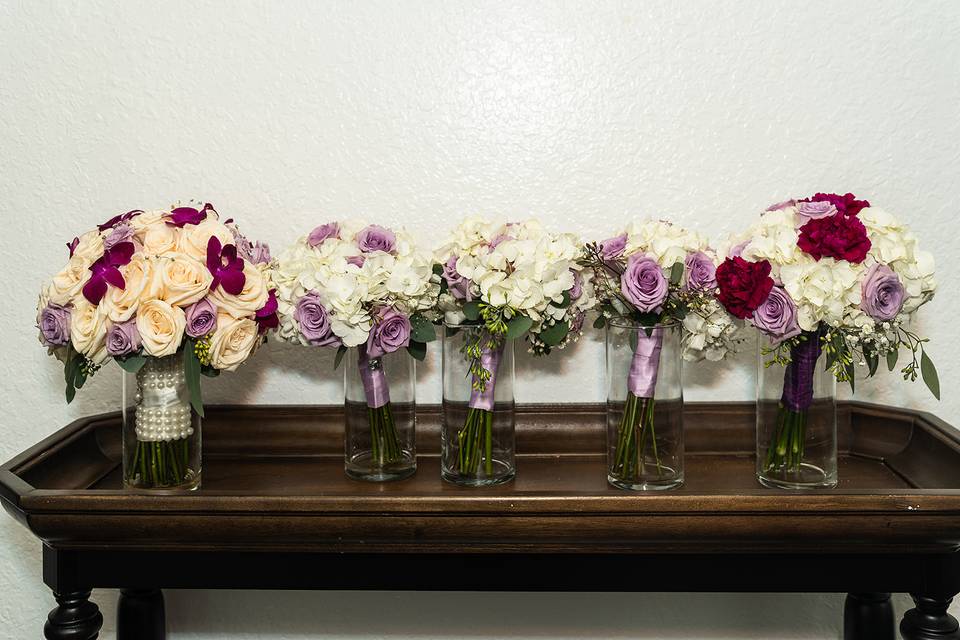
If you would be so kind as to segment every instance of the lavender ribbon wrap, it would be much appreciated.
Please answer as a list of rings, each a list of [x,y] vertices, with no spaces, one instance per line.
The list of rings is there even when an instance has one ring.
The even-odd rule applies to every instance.
[[[642,328],[637,330],[637,345],[631,363],[628,379],[628,391],[637,398],[654,398],[658,379],[660,360],[664,337],[664,331],[662,327],[654,327],[649,336]]]
[[[498,371],[503,354],[504,346],[502,343],[495,349],[484,348],[481,353],[481,366],[491,374],[482,391],[476,389],[479,381],[473,376],[471,397],[468,404],[470,408],[493,412],[495,404],[495,388]]]
[[[802,412],[807,410],[812,404],[814,396],[814,379],[816,364],[822,352],[819,332],[805,332],[806,339],[791,348],[791,361],[785,368],[783,391],[781,401],[785,408],[794,412]]]
[[[378,409],[390,403],[389,389],[383,366],[382,360],[378,358],[371,360],[368,355],[365,344],[358,347],[358,368],[363,385],[368,408]]]

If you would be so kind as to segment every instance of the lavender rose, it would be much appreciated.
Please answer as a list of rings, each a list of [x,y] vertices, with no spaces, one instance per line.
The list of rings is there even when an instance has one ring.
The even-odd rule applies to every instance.
[[[210,300],[205,298],[194,304],[186,310],[186,334],[193,338],[201,338],[212,334],[217,328],[218,309]]]
[[[142,346],[142,340],[135,319],[124,323],[115,324],[108,333],[106,349],[108,354],[113,357],[122,357],[130,355],[139,351]]]
[[[54,304],[50,304],[41,311],[38,324],[43,339],[46,345],[51,347],[64,346],[70,343],[71,327],[71,311],[66,307]]]
[[[750,243],[750,240],[746,240],[730,248],[728,257],[731,258],[738,257],[742,257],[742,253],[745,249]]]
[[[367,344],[367,353],[369,357],[374,358],[381,357],[386,354],[395,352],[401,348],[409,346],[411,330],[411,323],[407,316],[392,309],[387,309],[381,312],[370,333]]]
[[[702,252],[698,252],[688,255],[685,261],[685,267],[687,275],[687,289],[693,291],[707,292],[717,289],[718,285],[716,277],[716,266],[713,260],[709,256]]]
[[[569,297],[571,301],[576,301],[580,299],[583,294],[583,279],[581,273],[578,271],[571,269],[570,270],[574,278],[574,283],[572,287],[568,292]]]
[[[817,202],[802,202],[797,205],[797,213],[803,218],[803,222],[815,219],[819,219],[829,217],[835,215],[838,211],[835,205],[826,201],[819,201]]]
[[[625,251],[628,238],[626,234],[618,236],[602,241],[599,245],[601,257],[605,260],[614,260],[622,257]]]
[[[800,334],[801,330],[797,320],[797,312],[796,305],[784,288],[779,286],[774,286],[766,299],[753,313],[752,320],[754,325],[773,339],[778,342],[792,338]]]
[[[251,247],[249,259],[251,263],[257,265],[270,263],[272,259],[272,255],[269,245],[258,241]]]
[[[135,232],[130,222],[124,221],[115,226],[105,239],[103,245],[105,250],[109,250],[119,244],[132,241]]]
[[[767,208],[766,211],[770,212],[782,210],[795,205],[796,201],[792,199],[778,203],[774,204]]]
[[[448,286],[448,291],[454,299],[470,301],[472,297],[470,293],[471,285],[471,281],[460,274],[457,270],[458,256],[451,256],[443,266],[443,277]]]
[[[862,284],[862,296],[861,309],[867,313],[873,319],[879,321],[888,321],[894,319],[900,312],[903,306],[905,295],[904,287],[896,273],[887,265],[875,264],[870,267]]]
[[[362,269],[365,263],[365,257],[361,256],[351,256],[346,258],[346,262],[357,267]]]
[[[294,319],[299,325],[301,334],[312,346],[337,346],[341,343],[339,338],[333,333],[328,313],[316,292],[311,291],[299,300],[294,311]]]
[[[394,233],[388,229],[377,225],[370,225],[358,233],[356,240],[357,245],[362,252],[367,253],[378,251],[389,253],[393,251],[396,243],[396,237]]]
[[[639,254],[634,254],[628,260],[626,268],[621,277],[621,290],[626,299],[631,303],[641,312],[659,311],[668,297],[668,281],[658,263],[652,258]]]
[[[336,222],[330,222],[314,229],[308,236],[308,245],[315,248],[321,244],[326,240],[330,238],[339,238],[340,230],[340,225]]]

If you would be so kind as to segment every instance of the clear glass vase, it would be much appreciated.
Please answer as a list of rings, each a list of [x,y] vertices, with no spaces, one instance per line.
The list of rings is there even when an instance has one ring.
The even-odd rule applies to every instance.
[[[442,477],[445,481],[464,486],[486,486],[508,482],[516,476],[515,449],[514,350],[513,340],[493,339],[482,327],[446,325],[444,329],[443,359]]]
[[[145,364],[135,373],[125,372],[123,378],[123,444],[122,461],[123,483],[125,488],[159,490],[191,490],[199,488],[201,481],[201,418],[192,408],[184,368],[183,351],[175,355],[162,358],[147,357]]]
[[[819,333],[809,332],[802,335],[803,341],[790,350],[790,363],[785,366],[773,362],[773,357],[764,346],[774,347],[761,338],[758,358],[757,451],[757,473],[759,481],[765,486],[784,489],[811,489],[832,487],[837,485],[837,430],[836,381],[831,371],[826,370]]]
[[[361,346],[348,352],[345,375],[345,413],[346,417],[345,448],[345,472],[351,478],[362,481],[379,482],[399,480],[412,476],[417,470],[416,437],[415,385],[416,375],[415,361],[404,349],[375,358],[369,357],[365,347]]]
[[[630,490],[665,490],[681,486],[684,481],[683,399],[682,378],[681,325],[673,324],[645,327],[629,320],[614,319],[607,322],[606,349],[608,398],[607,403],[607,463],[608,482],[614,487]]]

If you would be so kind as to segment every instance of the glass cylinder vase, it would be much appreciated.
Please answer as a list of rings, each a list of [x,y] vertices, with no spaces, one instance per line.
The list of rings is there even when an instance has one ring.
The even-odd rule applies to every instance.
[[[805,332],[798,343],[789,350],[789,363],[777,362],[772,352],[774,346],[761,337],[758,358],[757,448],[757,475],[761,484],[774,488],[799,490],[834,487],[837,483],[837,430],[836,381],[832,372],[825,367],[820,334],[816,332]]]
[[[445,325],[444,330],[443,349],[442,476],[445,481],[464,486],[487,486],[508,482],[516,476],[515,449],[514,350],[513,340],[492,337],[482,326]]]
[[[607,479],[612,486],[628,490],[665,490],[681,486],[684,481],[684,459],[681,325],[677,324],[646,326],[624,319],[612,319],[607,322],[606,339],[607,385]]]
[[[400,480],[414,475],[417,468],[416,437],[415,384],[416,374],[415,361],[404,349],[377,357],[370,357],[364,345],[348,352],[345,376],[345,413],[346,417],[345,448],[345,472],[351,478],[362,481],[381,482]]]
[[[125,372],[123,378],[123,443],[122,462],[124,488],[156,490],[191,490],[199,488],[201,481],[201,418],[193,408],[184,368],[184,357],[182,351],[175,355],[161,358],[148,357],[142,367],[135,373]]]

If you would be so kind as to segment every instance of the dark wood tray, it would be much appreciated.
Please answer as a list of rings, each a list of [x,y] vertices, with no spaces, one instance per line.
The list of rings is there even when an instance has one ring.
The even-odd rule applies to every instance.
[[[577,405],[529,406],[518,409],[518,475],[515,482],[496,488],[464,489],[440,481],[438,412],[434,406],[421,410],[419,472],[413,479],[391,484],[367,484],[348,480],[342,470],[342,409],[333,407],[212,407],[205,422],[203,488],[191,494],[151,495],[120,490],[120,417],[114,414],[78,420],[0,468],[0,492],[5,508],[42,540],[59,549],[100,547],[204,549],[218,548],[394,553],[403,551],[477,553],[492,551],[587,553],[822,551],[826,545],[835,552],[953,551],[960,547],[960,440],[949,426],[927,414],[850,402],[840,407],[840,484],[836,489],[804,493],[786,493],[762,488],[754,478],[754,412],[750,404],[690,404],[686,413],[686,486],[666,493],[625,493],[606,486],[602,407]]]

